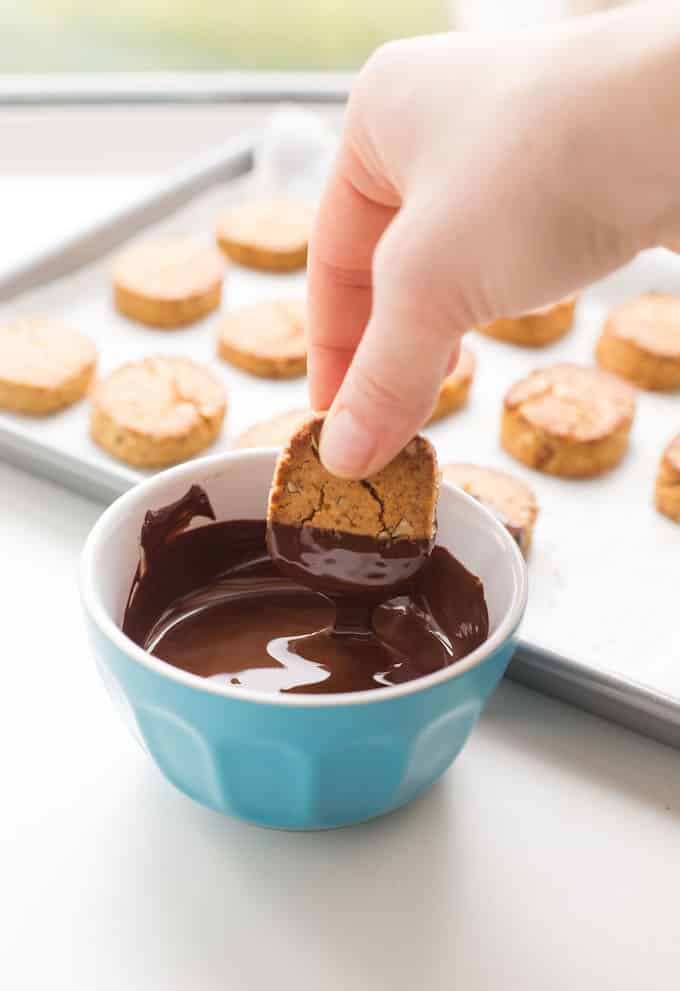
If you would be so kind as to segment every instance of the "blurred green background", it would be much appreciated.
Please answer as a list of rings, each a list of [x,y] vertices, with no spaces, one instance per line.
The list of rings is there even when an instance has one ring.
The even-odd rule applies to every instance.
[[[253,69],[353,69],[360,65],[377,44],[392,38],[443,30],[450,26],[448,0],[201,0],[115,0],[97,7],[97,0],[0,0],[0,72],[43,72]]]

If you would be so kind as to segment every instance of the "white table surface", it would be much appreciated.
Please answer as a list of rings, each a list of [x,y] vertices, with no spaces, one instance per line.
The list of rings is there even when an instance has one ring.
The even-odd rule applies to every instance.
[[[94,670],[80,617],[75,575],[80,547],[102,507],[0,463],[0,615],[2,626],[0,713],[0,987],[18,991],[121,991],[285,991],[312,988],[321,991],[574,991],[672,988],[680,983],[680,754],[515,685],[503,683],[455,767],[423,799],[382,821],[326,834],[274,833],[230,821],[192,803],[166,784],[118,721]],[[0,265],[49,240],[101,205],[147,184],[148,180],[7,178],[0,179]],[[40,220],[39,234],[26,225],[26,215]]]

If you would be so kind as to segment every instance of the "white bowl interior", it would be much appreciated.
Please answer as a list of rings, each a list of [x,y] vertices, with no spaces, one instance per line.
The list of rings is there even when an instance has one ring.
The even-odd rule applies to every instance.
[[[191,484],[198,483],[206,490],[218,519],[251,519],[264,517],[276,455],[274,450],[252,450],[206,458],[171,469],[137,486],[113,504],[102,516],[91,533],[84,551],[81,577],[85,599],[91,615],[103,611],[109,621],[120,627],[131,582],[137,565],[139,536],[146,510],[159,508],[181,497]],[[496,633],[505,637],[519,621],[526,592],[526,575],[523,559],[513,539],[485,508],[454,486],[443,483],[438,508],[438,541],[483,581],[490,620],[490,640]],[[204,525],[209,521],[197,519],[192,526]]]
[[[211,459],[165,473],[139,486],[112,507],[110,525],[102,529],[94,550],[92,579],[96,584],[95,593],[100,599],[108,615],[117,625],[121,624],[131,582],[137,564],[139,535],[146,510],[159,508],[181,497],[194,481],[202,485],[208,494],[218,519],[261,518],[266,514],[267,497],[276,456],[273,452],[244,452],[216,465]],[[443,483],[438,508],[438,541],[483,580],[492,634],[508,612],[517,589],[513,557],[509,552],[506,532],[476,503],[451,485]],[[209,521],[196,519],[193,526],[205,525]]]

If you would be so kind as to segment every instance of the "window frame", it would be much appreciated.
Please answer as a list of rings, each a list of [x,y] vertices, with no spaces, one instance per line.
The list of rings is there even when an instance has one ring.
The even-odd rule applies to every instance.
[[[354,76],[352,72],[302,72],[224,71],[226,72],[158,73],[0,74],[0,107],[37,106],[155,105],[222,104],[254,104],[284,101],[329,104],[340,104],[346,101]]]

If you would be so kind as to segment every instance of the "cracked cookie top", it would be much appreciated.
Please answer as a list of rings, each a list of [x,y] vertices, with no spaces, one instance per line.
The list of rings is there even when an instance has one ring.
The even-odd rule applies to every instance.
[[[222,418],[226,407],[225,391],[209,369],[187,358],[158,356],[146,358],[139,362],[125,364],[97,383],[93,397],[95,406],[121,427],[139,435],[149,435],[157,438],[173,436],[182,436],[204,422]]]
[[[174,235],[136,243],[126,249],[114,259],[113,268],[114,285],[148,299],[181,301],[210,291],[221,284],[224,271],[224,262],[213,248],[205,246],[186,236]]]
[[[268,518],[269,522],[293,525],[304,525],[385,539],[409,538],[431,540],[436,532],[435,512],[440,478],[434,449],[424,437],[417,436],[381,471],[366,479],[351,482],[332,475],[323,467],[318,454],[318,443],[323,417],[314,417],[296,431],[279,457],[269,497]]]
[[[606,437],[618,429],[630,426],[635,410],[635,394],[629,386],[609,373],[586,367],[566,363],[535,371],[515,384],[505,396],[505,410],[516,412],[531,425],[555,435],[585,441]]]

